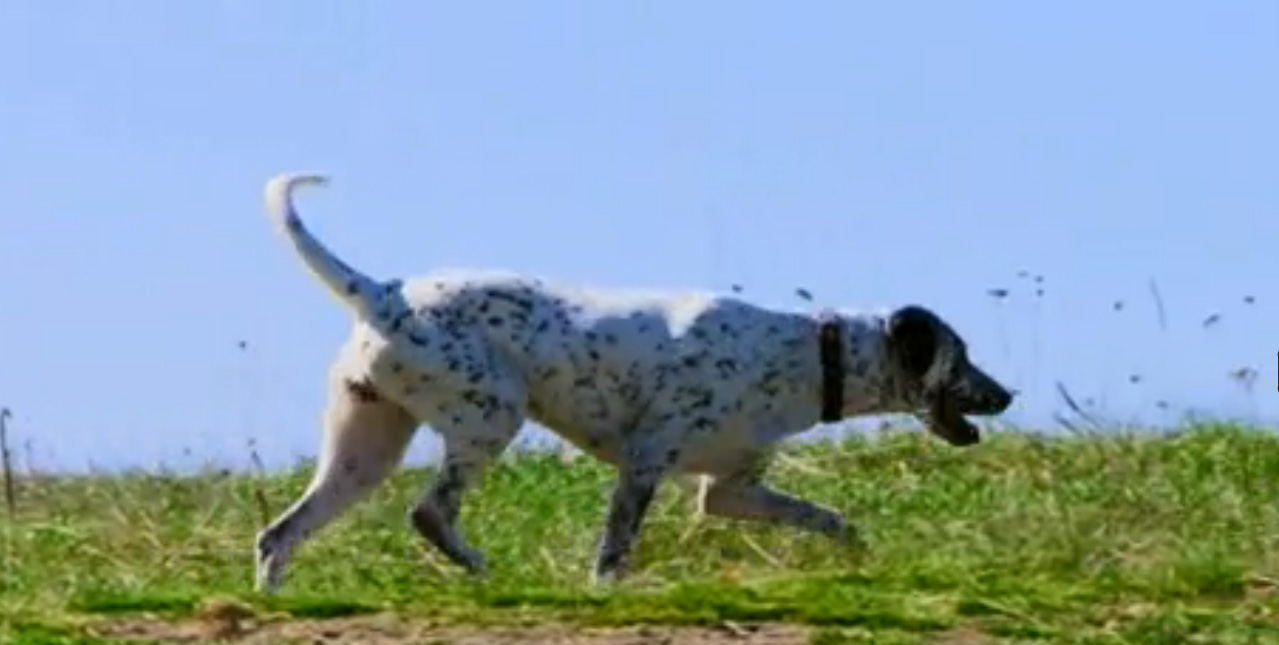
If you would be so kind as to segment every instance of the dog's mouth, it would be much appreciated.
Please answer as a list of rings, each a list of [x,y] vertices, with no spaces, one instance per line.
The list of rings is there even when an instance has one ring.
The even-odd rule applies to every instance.
[[[931,396],[922,419],[929,431],[954,446],[961,447],[973,445],[980,442],[980,432],[978,428],[967,420],[952,397],[943,395]]]
[[[980,430],[968,420],[964,415],[991,416],[1004,412],[1011,404],[1014,394],[1004,388],[992,386],[984,388],[978,396],[963,396],[944,388],[925,394],[926,407],[923,413],[923,420],[931,432],[951,444],[957,446],[968,446],[980,442]]]
[[[1003,413],[1011,404],[1014,394],[1001,387],[987,389],[979,396],[963,396],[944,386],[924,394],[925,408],[920,415],[927,428],[934,434],[951,444],[957,446],[968,446],[978,443],[981,438],[979,429],[967,419],[965,415],[991,416]]]

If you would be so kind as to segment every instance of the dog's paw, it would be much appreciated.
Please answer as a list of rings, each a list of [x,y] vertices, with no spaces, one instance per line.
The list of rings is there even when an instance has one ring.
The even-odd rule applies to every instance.
[[[280,565],[274,562],[274,558],[268,556],[259,560],[256,567],[255,576],[255,592],[265,595],[272,595],[277,591],[280,585],[281,574]]]
[[[265,572],[259,571],[256,576],[254,588],[255,593],[266,596],[272,595],[276,593],[277,589],[276,585],[272,584],[264,573]]]
[[[625,576],[625,566],[621,558],[603,556],[592,566],[589,584],[592,588],[601,589],[607,589],[618,585]]]
[[[256,556],[255,569],[255,592],[262,594],[273,594],[279,588],[282,577],[286,558],[278,550],[274,534],[269,531],[263,531],[256,536],[255,543],[255,552]]]
[[[836,540],[844,551],[855,559],[860,560],[870,553],[871,546],[863,531],[855,525],[848,525]]]
[[[862,530],[855,524],[838,515],[832,515],[829,523],[822,531],[843,548],[856,551],[869,550],[869,545]]]
[[[606,590],[617,586],[620,582],[622,577],[619,571],[615,569],[610,569],[605,571],[593,570],[587,583],[591,588],[601,590]]]
[[[591,587],[603,589],[617,585],[624,576],[627,565],[627,559],[624,553],[601,548],[591,571],[589,582]]]
[[[462,566],[471,578],[479,580],[487,579],[488,575],[488,570],[483,556],[480,552],[473,549],[467,549],[462,557]]]

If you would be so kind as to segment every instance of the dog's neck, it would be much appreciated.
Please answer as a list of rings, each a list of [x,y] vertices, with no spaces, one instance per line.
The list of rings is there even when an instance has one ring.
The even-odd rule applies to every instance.
[[[900,399],[893,361],[887,343],[884,318],[874,315],[849,315],[833,313],[819,315],[801,314],[790,342],[798,354],[789,374],[792,383],[803,384],[801,390],[806,401],[806,423],[833,423],[861,414],[895,413],[905,411],[896,402]]]

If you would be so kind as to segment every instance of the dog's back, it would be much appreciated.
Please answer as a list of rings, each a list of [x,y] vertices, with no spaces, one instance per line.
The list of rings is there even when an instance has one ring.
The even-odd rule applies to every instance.
[[[606,437],[623,432],[662,389],[690,381],[704,383],[727,380],[739,371],[763,364],[752,355],[786,334],[790,316],[766,312],[740,300],[706,293],[681,293],[650,291],[605,291],[493,272],[442,271],[407,280],[401,288],[406,305],[413,311],[414,323],[432,329],[440,326],[478,337],[518,371],[527,388],[529,416],[593,453]]]

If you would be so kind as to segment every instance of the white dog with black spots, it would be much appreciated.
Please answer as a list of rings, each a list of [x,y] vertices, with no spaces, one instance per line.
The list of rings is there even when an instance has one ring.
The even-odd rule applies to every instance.
[[[627,293],[589,289],[506,274],[441,272],[407,280],[378,281],[347,265],[308,232],[294,210],[291,193],[300,185],[325,183],[319,175],[287,174],[270,179],[265,188],[266,210],[311,272],[356,316],[352,331],[331,367],[323,441],[314,477],[302,496],[257,536],[257,586],[265,592],[278,588],[292,549],[377,487],[398,465],[417,426],[427,424],[443,437],[444,454],[437,478],[408,514],[417,532],[459,566],[477,574],[485,571],[482,554],[466,542],[455,525],[464,494],[516,436],[525,420],[534,420],[587,453],[616,467],[617,478],[593,572],[596,581],[619,577],[658,484],[665,476],[690,474],[704,477],[703,512],[717,516],[781,523],[855,544],[859,533],[838,513],[766,486],[761,480],[778,441],[817,425],[863,414],[920,413],[931,431],[956,446],[977,443],[980,433],[963,415],[997,415],[1010,405],[1013,394],[969,361],[963,340],[934,313],[914,304],[876,315],[830,312],[819,316],[765,309],[735,297],[701,293]]]

